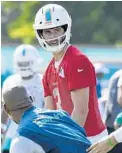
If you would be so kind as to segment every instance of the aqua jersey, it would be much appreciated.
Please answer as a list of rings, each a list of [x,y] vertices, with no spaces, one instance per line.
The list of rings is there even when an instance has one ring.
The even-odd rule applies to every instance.
[[[90,146],[90,142],[89,141],[86,137],[86,133],[85,133],[84,129],[74,122],[66,112],[61,110],[42,110],[38,108],[32,107],[25,112],[22,117],[17,131],[20,136],[23,136],[29,139],[30,139],[41,146],[44,150],[46,153],[56,148],[56,150],[59,150],[55,153],[86,153],[86,149]]]
[[[97,83],[96,87],[97,91],[97,97],[100,98],[102,97],[102,89],[101,85],[100,80],[97,79]]]
[[[5,72],[1,74],[1,89],[3,87],[3,83],[7,78],[8,77],[13,74],[8,70],[5,71]]]

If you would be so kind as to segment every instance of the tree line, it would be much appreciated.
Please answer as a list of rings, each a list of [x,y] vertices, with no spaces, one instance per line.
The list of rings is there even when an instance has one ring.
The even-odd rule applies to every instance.
[[[66,1],[51,1],[50,3],[53,3],[59,4],[66,8],[72,18],[72,35],[71,42],[75,44],[101,44],[101,45],[122,43],[122,2],[120,1]],[[38,9],[44,5],[49,3],[49,2],[45,1],[23,1],[25,2],[19,1],[2,1],[1,4],[1,30],[2,40],[1,38],[2,43],[35,43],[37,42],[33,28],[34,18]]]

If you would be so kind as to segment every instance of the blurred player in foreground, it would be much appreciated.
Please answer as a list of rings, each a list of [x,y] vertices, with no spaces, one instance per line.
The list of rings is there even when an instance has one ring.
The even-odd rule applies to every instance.
[[[70,117],[70,115],[64,111],[58,110],[44,110],[33,106],[33,102],[32,98],[28,95],[25,87],[23,86],[15,86],[17,87],[9,88],[3,91],[2,96],[3,94],[3,102],[4,108],[6,111],[12,118],[15,122],[19,124],[17,131],[17,136],[13,139],[10,150],[10,153],[86,153],[86,149],[90,146],[90,143],[86,136],[84,129],[74,122]]]

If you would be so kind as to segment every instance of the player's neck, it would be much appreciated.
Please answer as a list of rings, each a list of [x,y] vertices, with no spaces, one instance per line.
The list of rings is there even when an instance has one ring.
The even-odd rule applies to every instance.
[[[56,62],[57,60],[57,62],[61,60],[65,54],[66,50],[67,51],[69,44],[67,44],[62,51],[55,53],[53,53],[53,55]]]
[[[64,49],[63,51],[56,53],[53,54],[55,61],[60,61],[62,58],[65,52]]]
[[[16,116],[14,116],[14,121],[17,123],[19,123],[22,116],[23,116],[24,112],[31,108],[32,107],[34,106],[31,104],[28,106],[18,110],[14,113],[16,113]]]

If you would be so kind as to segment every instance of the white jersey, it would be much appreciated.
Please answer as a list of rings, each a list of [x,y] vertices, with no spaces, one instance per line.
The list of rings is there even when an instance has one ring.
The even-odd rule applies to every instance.
[[[121,141],[122,143],[122,127],[118,128],[117,130],[110,134],[111,135],[113,135],[115,137],[116,141],[120,143]]]
[[[10,76],[4,81],[2,90],[5,90],[7,88],[13,87],[17,85],[24,85],[26,88],[28,93],[32,98],[34,103],[33,104],[38,107],[41,108],[43,108],[44,104],[43,88],[42,81],[42,75],[40,73],[36,73],[33,78],[32,78],[28,80],[24,80],[19,76],[21,75],[15,74],[14,74]],[[16,130],[18,126],[15,122],[11,120],[11,122],[7,132],[6,135],[7,138],[13,138],[14,134],[15,136]]]
[[[5,81],[3,85],[3,90],[7,88],[16,86],[17,85],[24,85],[26,88],[28,93],[32,98],[35,106],[40,107],[38,108],[43,108],[44,102],[43,90],[42,79],[42,75],[38,73],[36,73],[33,78],[32,78],[28,80],[22,79],[20,75],[16,74],[9,76]]]
[[[42,147],[31,140],[27,138],[20,136],[19,136],[14,139],[13,140],[11,144],[10,151],[10,153],[45,153],[45,152]]]

